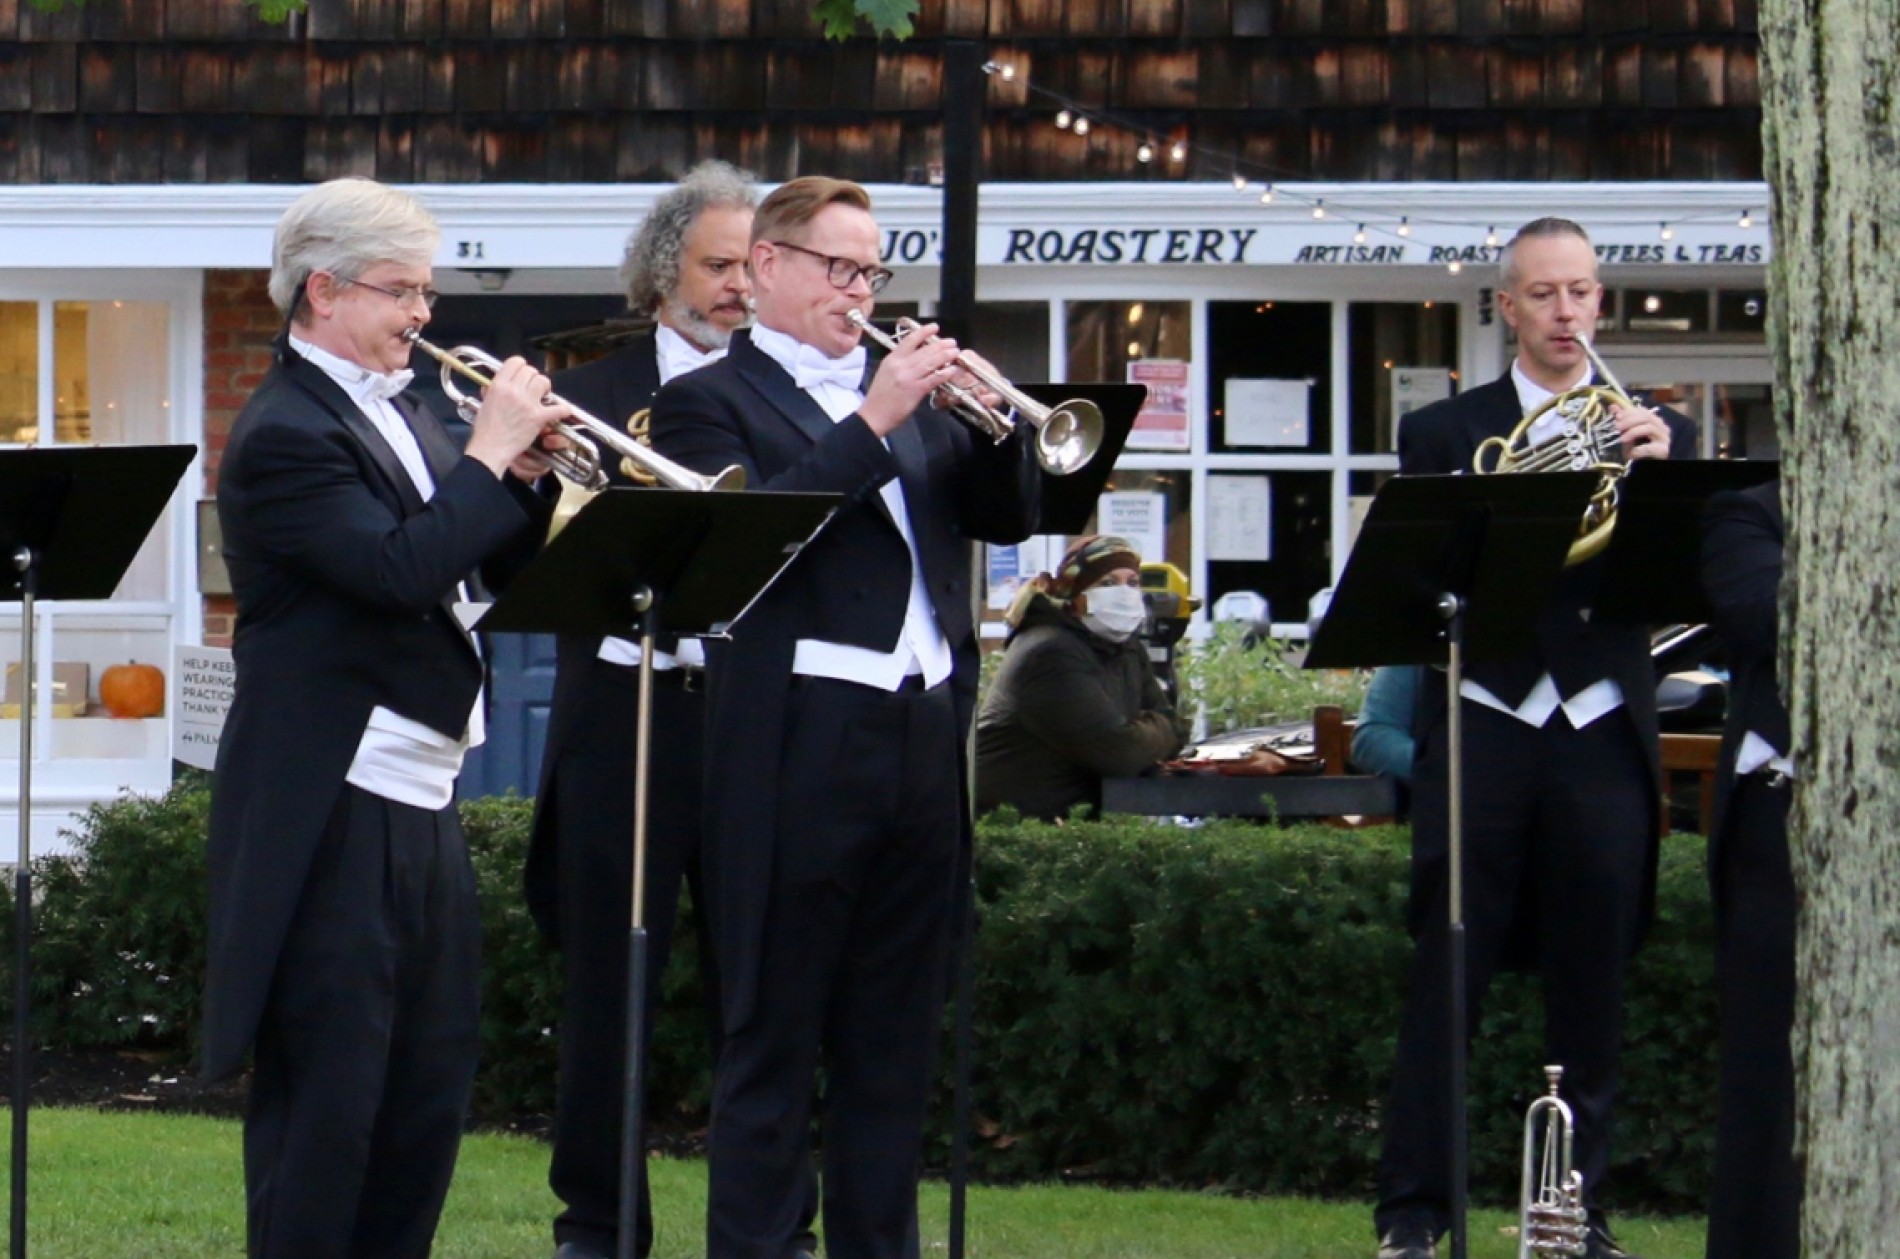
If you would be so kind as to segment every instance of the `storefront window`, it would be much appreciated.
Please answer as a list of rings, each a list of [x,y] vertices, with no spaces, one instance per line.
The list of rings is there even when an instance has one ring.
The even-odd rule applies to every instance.
[[[0,441],[46,447],[75,444],[157,444],[171,440],[170,307],[165,302],[102,301],[0,302]],[[115,720],[101,705],[100,680],[112,666],[134,661],[170,672],[172,609],[169,602],[172,508],[166,509],[108,603],[47,603],[39,608],[36,662],[38,693],[52,700],[36,709],[42,723],[34,754],[52,760],[137,760],[168,764],[169,746],[165,719]],[[7,701],[18,701],[19,615],[0,617],[0,654],[7,658]],[[0,721],[0,757],[18,757],[18,724]],[[37,367],[50,341],[52,365],[51,398],[42,398]]]
[[[1709,330],[1709,290],[1626,289],[1622,294],[1623,329],[1633,333],[1662,333],[1677,334],[1704,333]]]
[[[1718,384],[1713,387],[1715,450],[1717,458],[1769,460],[1780,458],[1780,450],[1774,412],[1773,386],[1765,384]]]
[[[1213,302],[1208,305],[1208,399],[1213,418],[1209,434],[1209,449],[1215,452],[1276,454],[1329,453],[1332,449],[1331,419],[1332,379],[1331,346],[1331,307],[1328,303],[1267,301]]]
[[[1246,488],[1257,494],[1265,492],[1271,542],[1267,552],[1242,559],[1237,551],[1210,539],[1208,607],[1214,608],[1225,594],[1248,591],[1264,597],[1268,620],[1289,623],[1305,622],[1310,597],[1332,583],[1330,542],[1333,474],[1325,471],[1277,471],[1233,476],[1221,473],[1219,479],[1243,480],[1257,483]],[[1209,520],[1209,531],[1220,531],[1220,521]]]
[[[1427,301],[1406,303],[1353,303],[1348,307],[1351,453],[1384,454],[1395,452],[1398,423],[1402,415],[1438,399],[1449,397],[1458,390],[1457,306],[1452,303]]]

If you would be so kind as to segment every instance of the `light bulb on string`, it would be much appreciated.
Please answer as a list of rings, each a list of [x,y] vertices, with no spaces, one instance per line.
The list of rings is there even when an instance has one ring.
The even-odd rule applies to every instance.
[[[1400,223],[1396,229],[1397,234],[1401,237],[1409,237],[1411,233],[1411,228],[1409,222],[1409,216],[1402,216]]]
[[[1139,163],[1145,164],[1152,161],[1154,154],[1152,146],[1148,142],[1143,142],[1137,147],[1136,158]]]
[[[1175,163],[1180,163],[1186,160],[1187,154],[1187,147],[1184,142],[1175,141],[1170,148],[1170,160]]]
[[[1073,129],[1074,133],[1079,136],[1085,136],[1089,134],[1091,124],[1088,118],[1084,117],[1077,117],[1074,122]]]
[[[1054,123],[1059,129],[1068,130],[1074,121],[1073,116],[1069,110],[1064,108],[1055,115]]]
[[[1325,218],[1327,213],[1324,206],[1323,198],[1316,200],[1311,212],[1312,216],[1315,220],[1320,220]]]
[[[1353,237],[1354,244],[1364,244],[1367,239],[1367,235],[1364,223],[1358,225]]]
[[[1493,248],[1497,247],[1499,243],[1499,238],[1496,231],[1495,226],[1489,226],[1484,241],[1485,246]]]
[[[1450,260],[1447,265],[1448,274],[1455,275],[1460,273],[1462,269],[1462,262],[1458,260]]]
[[[1233,186],[1236,192],[1246,191],[1249,182],[1246,176],[1237,172],[1232,175]]]
[[[1660,224],[1660,239],[1665,242],[1673,240],[1675,235],[1674,230],[1667,221]]]
[[[1737,221],[1737,227],[1744,229],[1752,228],[1753,223],[1751,211],[1745,208],[1741,213]]]
[[[1274,199],[1274,186],[1269,182],[1264,188],[1260,196],[1259,200],[1262,205],[1271,204]]]

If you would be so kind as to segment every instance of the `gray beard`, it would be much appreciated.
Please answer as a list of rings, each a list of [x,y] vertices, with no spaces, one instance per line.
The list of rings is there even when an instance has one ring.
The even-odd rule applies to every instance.
[[[661,307],[662,321],[704,351],[729,348],[732,331],[713,322],[708,315],[673,299],[667,299]]]

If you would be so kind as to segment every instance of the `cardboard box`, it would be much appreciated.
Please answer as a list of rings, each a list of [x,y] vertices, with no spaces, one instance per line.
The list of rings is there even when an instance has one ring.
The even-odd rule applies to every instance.
[[[90,666],[84,662],[56,662],[53,667],[51,711],[55,718],[83,717],[89,710]],[[22,695],[19,662],[11,662],[6,667],[4,697],[0,702],[0,719],[19,720]],[[36,697],[36,712],[49,698],[42,693]]]

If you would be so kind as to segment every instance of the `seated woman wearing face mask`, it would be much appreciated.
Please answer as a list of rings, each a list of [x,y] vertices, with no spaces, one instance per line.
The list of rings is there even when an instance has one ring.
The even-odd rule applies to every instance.
[[[1043,575],[1024,588],[1006,617],[1011,627],[1004,660],[978,716],[976,785],[979,811],[1010,804],[1027,816],[1059,819],[1077,804],[1100,805],[1102,777],[1133,776],[1180,751],[1186,732],[1157,679],[1138,633],[1147,615],[1139,586],[1140,557],[1131,544],[1118,536],[1090,536],[1072,543],[1054,575]]]

